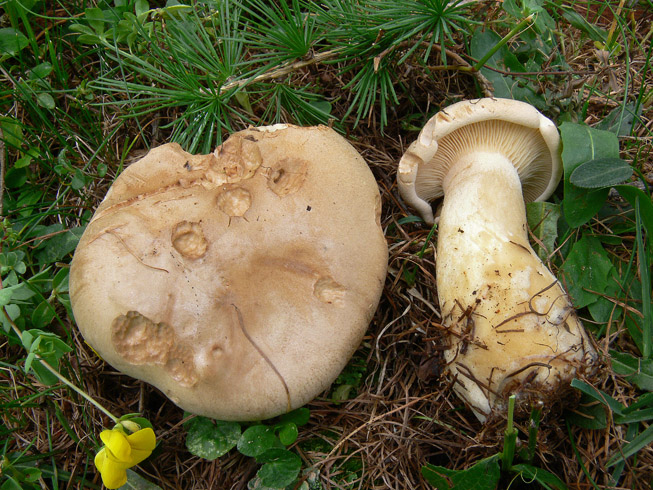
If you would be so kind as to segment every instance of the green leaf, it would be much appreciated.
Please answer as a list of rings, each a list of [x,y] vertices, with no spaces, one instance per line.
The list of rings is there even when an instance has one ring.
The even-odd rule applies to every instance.
[[[531,202],[526,205],[528,225],[532,232],[543,245],[535,244],[534,248],[541,260],[546,261],[555,249],[555,244],[558,234],[558,222],[561,216],[561,207],[557,204],[546,202]]]
[[[237,448],[243,455],[251,457],[256,457],[262,454],[269,449],[278,448],[284,449],[284,447],[279,439],[274,432],[273,428],[261,424],[257,424],[246,429],[238,441]]]
[[[33,158],[29,155],[25,155],[17,160],[14,164],[14,168],[21,168],[28,167],[31,163]]]
[[[36,354],[32,352],[27,355],[25,360],[24,363],[24,370],[26,373],[29,372],[30,368],[31,368],[33,363],[36,358]]]
[[[501,5],[504,10],[509,14],[515,18],[521,20],[522,14],[521,8],[517,4],[517,0],[504,0]]]
[[[136,0],[135,5],[135,15],[140,16],[147,13],[149,9],[149,5],[147,1],[145,0]]]
[[[619,185],[614,187],[623,198],[627,200],[632,207],[635,208],[638,201],[642,223],[643,224],[648,236],[648,240],[653,248],[653,202],[650,196],[640,189],[629,185]]]
[[[632,424],[637,422],[646,421],[653,421],[653,408],[648,408],[650,409],[637,410],[626,414],[621,416],[615,416],[614,420],[616,424]]]
[[[235,422],[231,422],[214,420],[204,417],[195,417],[186,424],[188,432],[186,439],[186,447],[194,455],[210,460],[214,460],[222,456],[236,446],[241,435],[241,428],[239,424]]]
[[[12,117],[0,117],[0,127],[2,131],[5,144],[10,148],[20,149],[23,143],[24,139],[23,127],[20,122]]]
[[[39,361],[32,363],[31,367],[32,371],[39,381],[46,386],[50,386],[54,385],[59,381],[57,377],[40,363]]]
[[[16,479],[9,475],[6,475],[8,479],[4,482],[0,488],[0,490],[25,490],[25,489]]]
[[[74,251],[82,235],[85,228],[84,226],[73,228],[62,233],[59,233],[44,241],[40,244],[35,255],[39,264],[50,264],[63,259],[69,254]]]
[[[301,469],[301,458],[296,454],[285,449],[273,448],[266,451],[257,457],[256,462],[264,464],[257,473],[263,485],[274,488],[284,488],[294,482],[298,475]]]
[[[565,413],[565,418],[571,423],[577,426],[586,429],[599,430],[607,428],[607,416],[605,406],[601,403],[597,402],[594,397],[583,394],[576,408],[572,411],[570,410]]]
[[[560,126],[563,147],[562,156],[564,171],[564,190],[563,211],[566,220],[571,227],[578,227],[588,222],[602,207],[609,192],[608,188],[590,190],[577,187],[570,181],[570,177],[574,170],[582,164],[590,161],[605,158],[619,158],[619,149],[618,140],[615,134],[610,132],[597,130],[585,125],[566,122]]]
[[[65,293],[69,291],[69,268],[65,267],[58,271],[55,275],[53,279],[52,286],[52,290],[57,294]]]
[[[0,307],[2,307],[8,304],[12,298],[13,290],[6,288],[2,288],[4,289],[0,289]]]
[[[35,309],[32,313],[32,325],[37,328],[43,328],[50,324],[54,318],[56,314],[54,308],[46,301],[42,301]]]
[[[568,288],[568,292],[575,307],[580,308],[590,305],[598,300],[599,294],[604,293],[610,284],[610,278],[614,268],[599,239],[593,236],[586,235],[573,245],[572,249],[561,267],[561,272]]]
[[[644,408],[653,408],[653,392],[649,393],[646,393],[638,397],[636,401],[630,404],[624,411],[624,413],[630,413],[630,412]]]
[[[625,376],[628,381],[634,384],[643,390],[649,391],[653,391],[653,359],[647,359],[637,358],[625,353],[614,351],[610,351],[613,370],[618,374]]]
[[[40,477],[41,479],[42,474],[41,470],[37,468],[23,468],[22,471],[25,476],[25,481],[30,482],[35,482],[39,480]]]
[[[632,167],[626,162],[618,158],[601,158],[583,163],[574,169],[569,178],[570,182],[577,187],[594,189],[612,186],[623,182],[630,178],[633,172]]]
[[[631,136],[635,123],[641,123],[642,104],[627,103],[612,110],[595,128],[608,131],[615,133],[619,137]]]
[[[497,45],[501,38],[498,34],[489,29],[481,28],[475,30],[470,43],[471,56],[476,59],[480,59],[495,46]],[[502,98],[512,98],[511,88],[514,84],[514,79],[483,67],[480,71],[492,84],[494,89],[494,96]],[[499,64],[507,52],[506,47],[501,47],[486,63],[486,65],[497,69]]]
[[[26,47],[28,46],[29,42],[26,36],[19,31],[11,27],[7,27],[5,28],[0,28],[0,55],[5,55],[14,56]]]
[[[119,490],[161,490],[161,487],[150,482],[145,479],[132,470],[128,469],[126,470],[128,479],[126,484],[120,487],[119,486]]]
[[[51,94],[44,92],[37,94],[37,102],[40,106],[50,110],[54,110],[56,106],[55,101]]]
[[[428,483],[440,490],[495,490],[498,484],[500,477],[500,470],[498,462],[500,454],[497,454],[482,460],[465,470],[452,470],[442,467],[428,464],[422,467],[422,474]]]
[[[606,466],[610,467],[622,461],[624,461],[644,448],[653,444],[653,425],[651,425],[630,442],[622,447],[619,451],[611,457]]]
[[[8,304],[3,306],[6,313],[13,322],[21,315],[20,307],[15,304]],[[0,314],[0,322],[7,333],[11,329],[11,324],[4,314]],[[2,306],[0,300],[0,308]]]
[[[43,79],[52,73],[53,67],[50,63],[44,62],[36,66],[30,71],[29,76],[30,79],[35,80]]]
[[[519,473],[523,481],[528,483],[535,482],[539,483],[545,490],[568,490],[566,485],[555,475],[541,468],[540,468],[525,464],[518,464],[511,467],[515,472]]]
[[[285,414],[280,417],[280,421],[283,423],[291,422],[298,426],[302,426],[308,423],[310,416],[310,410],[304,406],[299,408]]]
[[[607,36],[607,31],[601,29],[589,22],[571,7],[563,6],[565,5],[556,7],[561,9],[563,17],[574,27],[586,33],[594,41],[605,43]]]
[[[87,21],[94,31],[100,36],[104,33],[105,27],[105,21],[104,12],[99,8],[87,8],[85,11]]]
[[[298,428],[293,422],[289,422],[282,425],[278,433],[278,436],[281,442],[284,446],[288,446],[294,443],[298,436]]]
[[[611,409],[616,415],[622,415],[625,408],[625,406],[604,392],[593,387],[587,383],[578,379],[572,379],[571,386],[578,389],[582,392],[593,398]]]
[[[615,303],[610,298],[619,298],[623,292],[615,267],[609,272],[608,282],[602,295],[596,295],[596,301],[588,305],[588,309],[593,320],[598,323],[605,323],[609,321],[611,317],[615,321],[619,319],[623,313],[623,309],[619,306],[615,307]]]
[[[86,177],[80,168],[75,168],[73,176],[71,180],[71,186],[74,190],[78,190],[82,188],[86,185]]]

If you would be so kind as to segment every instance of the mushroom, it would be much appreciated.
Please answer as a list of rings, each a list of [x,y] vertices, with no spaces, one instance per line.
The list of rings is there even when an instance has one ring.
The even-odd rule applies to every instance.
[[[560,179],[559,136],[555,125],[527,103],[511,100],[486,98],[453,104],[431,118],[400,160],[398,168],[398,184],[402,196],[430,225],[435,221],[429,201],[444,196],[439,222],[436,266],[438,298],[449,344],[445,352],[447,369],[455,380],[454,389],[482,422],[497,408],[502,409],[509,395],[516,394],[525,409],[536,400],[548,401],[559,397],[574,376],[591,368],[596,359],[596,352],[561,284],[540,260],[529,243],[524,201],[544,200],[554,191]]]
[[[301,406],[329,387],[357,348],[376,309],[384,283],[388,253],[380,222],[381,202],[378,187],[366,162],[345,139],[326,126],[305,128],[286,125],[252,128],[234,134],[211,155],[191,155],[173,143],[152,149],[145,157],[131,165],[116,179],[88,225],[75,252],[70,275],[70,292],[75,319],[86,341],[114,368],[155,385],[184,410],[218,419],[243,421],[269,418]]]

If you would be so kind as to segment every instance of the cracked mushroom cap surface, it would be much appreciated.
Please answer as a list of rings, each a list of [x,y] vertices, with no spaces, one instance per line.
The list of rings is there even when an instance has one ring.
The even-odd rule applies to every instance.
[[[300,128],[286,124],[236,132],[211,155],[191,155],[176,144],[161,145],[127,168],[114,182],[83,234],[72,262],[70,281],[71,300],[76,321],[87,342],[114,368],[154,385],[186,411],[223,420],[258,420],[272,417],[305,404],[331,385],[359,344],[376,309],[384,285],[388,253],[380,223],[381,201],[376,181],[365,161],[346,140],[327,127]]]
[[[433,212],[430,203],[444,195],[443,184],[452,165],[469,154],[481,152],[497,152],[512,161],[520,177],[525,202],[545,200],[553,193],[562,175],[562,167],[559,154],[559,134],[554,123],[529,104],[517,100],[494,98],[483,98],[458,102],[441,110],[426,123],[416,140],[409,147],[399,163],[397,176],[400,193],[406,202],[418,211],[427,223],[434,223]]]

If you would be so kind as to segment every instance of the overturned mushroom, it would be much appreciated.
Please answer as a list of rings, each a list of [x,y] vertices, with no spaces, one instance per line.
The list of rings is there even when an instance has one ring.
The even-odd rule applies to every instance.
[[[366,162],[343,138],[327,127],[304,128],[279,125],[236,132],[211,155],[190,155],[174,143],[155,148],[119,176],[96,211],[77,248],[72,265],[70,290],[75,318],[86,340],[112,367],[159,387],[172,401],[190,412],[226,420],[251,420],[268,418],[305,404],[330,385],[359,344],[380,298],[387,266],[387,248],[380,224],[380,195]]]
[[[518,393],[526,405],[536,399],[555,398],[576,374],[592,367],[596,353],[562,286],[540,260],[529,244],[524,201],[544,200],[553,192],[561,176],[558,152],[559,136],[553,123],[528,104],[512,100],[482,99],[453,104],[431,118],[401,159],[398,170],[398,183],[403,198],[419,212],[428,224],[434,221],[430,201],[444,196],[438,227],[437,266],[438,296],[450,345],[445,355],[449,371],[456,378],[455,390],[471,407],[479,419],[483,420],[511,394]]]

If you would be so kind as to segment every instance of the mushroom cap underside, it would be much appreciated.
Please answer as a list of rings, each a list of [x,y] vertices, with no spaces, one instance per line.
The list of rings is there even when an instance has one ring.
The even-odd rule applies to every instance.
[[[301,128],[286,125],[242,131],[231,136],[213,155],[190,155],[173,143],[152,150],[141,160],[129,166],[115,182],[89,224],[76,251],[71,270],[71,297],[76,320],[86,340],[106,361],[121,371],[155,385],[179,406],[191,412],[225,420],[251,420],[268,418],[305,404],[330,385],[358,346],[380,299],[387,267],[387,247],[380,225],[380,198],[376,182],[365,161],[345,140],[327,127]]]
[[[519,174],[522,185],[522,191],[526,202],[543,200],[549,197],[555,189],[562,175],[562,168],[559,155],[559,135],[554,123],[541,114],[532,106],[523,102],[507,99],[484,98],[459,102],[447,107],[432,117],[423,128],[416,141],[411,144],[400,161],[398,171],[398,185],[403,198],[428,218],[430,212],[430,202],[443,196],[443,182],[450,168],[461,158],[476,154],[482,164],[483,153],[498,153],[511,161]]]

